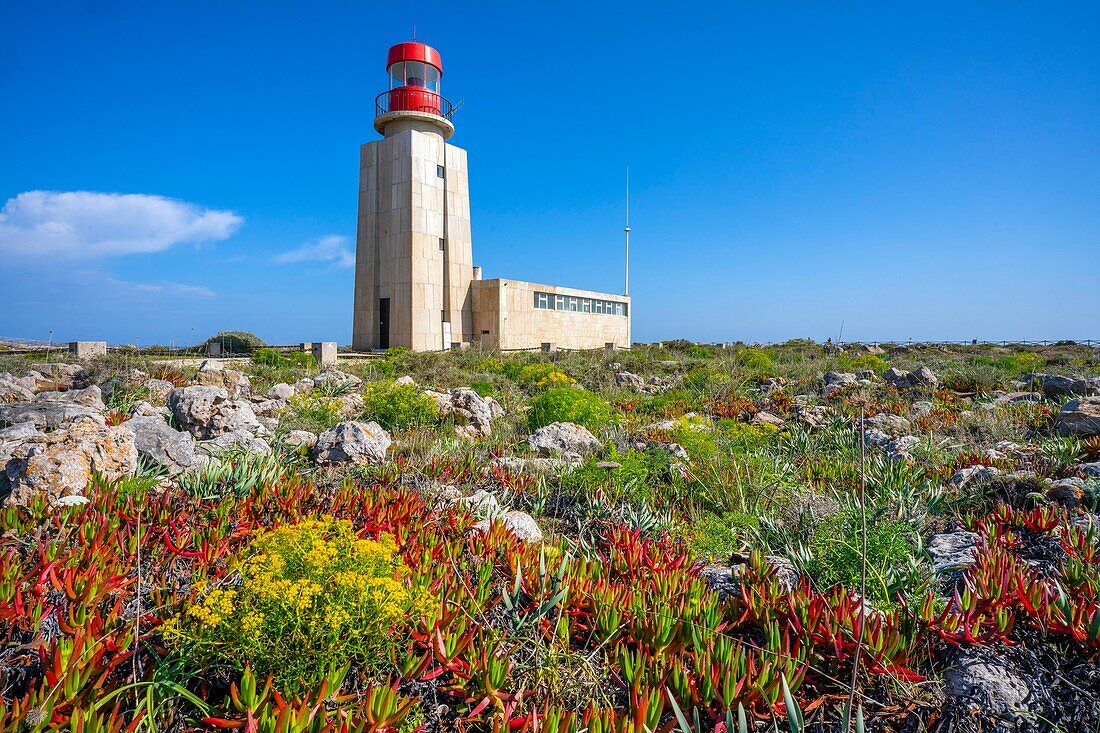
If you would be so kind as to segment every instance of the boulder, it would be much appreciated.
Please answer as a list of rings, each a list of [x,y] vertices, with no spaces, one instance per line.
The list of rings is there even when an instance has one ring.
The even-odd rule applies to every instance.
[[[883,379],[892,386],[899,389],[907,389],[919,387],[926,387],[933,388],[939,386],[939,381],[935,374],[928,368],[923,366],[914,371],[908,371],[892,367],[883,374]]]
[[[773,377],[763,380],[759,386],[760,392],[765,395],[771,395],[772,393],[782,391],[788,382],[783,377]]]
[[[992,405],[1000,406],[1032,402],[1037,403],[1042,402],[1043,398],[1043,394],[1038,392],[1028,392],[1013,392],[999,395],[994,398]]]
[[[136,416],[121,425],[134,434],[135,446],[140,456],[166,468],[169,476],[174,476],[182,472],[201,466],[207,462],[207,457],[197,453],[195,443],[191,435],[187,432],[174,430],[161,416]]]
[[[282,442],[284,445],[293,449],[298,449],[303,447],[312,448],[315,446],[318,440],[318,436],[311,432],[303,430],[291,430],[283,437]]]
[[[381,464],[385,459],[389,448],[392,444],[391,436],[375,422],[364,423],[355,421],[339,423],[320,435],[314,449],[315,458],[319,464],[349,463],[362,464]]]
[[[274,417],[280,411],[286,408],[287,404],[285,399],[270,399],[262,397],[253,396],[251,402],[254,413],[258,416]]]
[[[1056,418],[1056,427],[1062,435],[1088,437],[1100,435],[1100,397],[1083,397],[1065,402]]]
[[[501,523],[514,535],[519,539],[526,542],[541,542],[543,538],[541,530],[536,522],[529,514],[518,511],[510,511],[496,518]],[[474,530],[488,531],[490,527],[490,519],[482,519],[473,526]]]
[[[200,442],[196,447],[208,456],[215,457],[232,449],[242,449],[248,453],[265,454],[270,453],[272,449],[267,441],[243,430],[222,434],[211,440]]]
[[[505,415],[505,411],[497,400],[490,396],[487,396],[483,398],[489,407],[491,415],[494,419]]]
[[[842,391],[851,386],[858,384],[858,378],[854,373],[834,372],[831,371],[824,374],[823,379],[825,385],[824,394],[826,397],[830,397]]]
[[[163,404],[167,399],[168,394],[175,388],[174,384],[166,380],[152,378],[144,381],[143,386],[148,390],[150,394],[159,404]]]
[[[1043,394],[1048,397],[1066,397],[1095,395],[1100,393],[1100,379],[1091,379],[1070,377],[1062,375],[1050,374],[1032,374],[1029,379],[1020,380],[1033,384],[1038,384]]]
[[[1093,462],[1089,463],[1078,464],[1074,469],[1080,472],[1091,478],[1100,479],[1100,462]]]
[[[500,504],[494,495],[483,489],[481,489],[469,496],[456,498],[455,503],[465,507],[472,513],[484,516],[494,514],[498,512],[500,508]]]
[[[492,460],[489,466],[514,473],[539,474],[562,470],[571,470],[573,466],[569,462],[553,458],[531,458],[525,459],[512,456],[503,456]]]
[[[644,389],[646,385],[645,380],[638,375],[630,372],[622,371],[615,374],[615,381],[617,386],[632,389],[636,391],[640,391]]]
[[[266,391],[266,395],[270,398],[276,400],[286,400],[293,396],[296,392],[295,387],[281,382],[274,385]]]
[[[1081,503],[1085,493],[1085,482],[1081,478],[1072,477],[1064,479],[1053,481],[1047,490],[1047,497],[1071,509],[1076,507]]]
[[[39,392],[35,397],[35,401],[46,402],[64,402],[81,405],[100,411],[105,410],[105,406],[100,388],[96,384],[82,389],[63,391],[47,391]]]
[[[1002,475],[1002,471],[996,467],[978,466],[970,466],[961,469],[954,474],[949,481],[950,485],[955,488],[960,489],[974,482],[986,481],[992,478]]]
[[[0,404],[8,404],[18,402],[27,402],[34,399],[34,392],[21,384],[9,373],[0,373]]]
[[[195,437],[201,440],[211,439],[228,433],[241,431],[253,433],[261,427],[251,406],[246,400],[230,400],[227,390],[223,387],[205,386],[200,385],[173,389],[169,394],[167,402],[169,408],[178,423],[184,427]]]
[[[481,436],[490,436],[492,432],[491,423],[493,417],[491,407],[477,392],[469,388],[457,388],[450,391],[451,398],[450,402],[452,414],[461,421],[472,428]]]
[[[1025,730],[1016,727],[1016,723],[1031,709],[1031,692],[1019,669],[993,651],[976,647],[959,650],[954,666],[947,670],[944,678],[946,694],[967,709],[983,717],[988,716],[1012,725],[1010,727],[989,727],[991,731]]]
[[[887,413],[879,413],[864,420],[865,425],[870,427],[892,435],[899,435],[908,432],[910,428],[910,422],[905,418]]]
[[[46,435],[38,429],[33,422],[22,422],[0,430],[0,476],[14,451],[28,439]]]
[[[395,380],[395,385],[401,385],[416,386],[415,380],[409,375],[404,375]]]
[[[528,446],[540,456],[558,456],[572,454],[583,457],[593,454],[602,449],[602,444],[592,433],[582,426],[567,422],[554,422],[537,430],[528,437]]]
[[[884,446],[889,458],[892,460],[908,461],[910,458],[909,453],[921,442],[920,438],[910,435],[903,435],[891,441]]]
[[[932,402],[924,401],[914,401],[910,407],[910,415],[913,417],[919,417],[928,414],[934,409],[934,405]]]
[[[976,563],[976,549],[979,536],[973,532],[960,530],[955,532],[936,534],[931,537],[926,549],[933,562],[934,571],[938,573],[963,570]]]
[[[346,385],[350,389],[357,389],[362,386],[363,380],[357,376],[343,372],[334,368],[329,368],[316,375],[312,380],[314,388],[320,388],[323,386],[341,386]]]
[[[105,422],[103,415],[96,409],[70,402],[49,400],[37,401],[27,403],[19,403],[8,405],[0,405],[0,427],[26,422],[31,422],[39,429],[44,431],[70,428],[77,420],[90,419],[104,426]]]
[[[138,455],[133,432],[123,426],[108,427],[94,420],[84,419],[67,428],[45,435],[28,438],[13,451],[5,469],[6,475],[11,485],[11,492],[7,500],[10,505],[26,505],[39,495],[45,495],[52,505],[64,496],[83,496],[95,473],[109,481],[116,481],[134,475],[137,468]]]
[[[751,421],[751,424],[756,425],[770,425],[774,427],[781,427],[785,425],[785,421],[777,415],[768,411],[760,411],[755,415]]]
[[[876,428],[869,428],[863,431],[864,442],[867,446],[880,448],[884,448],[892,441],[892,437],[888,434]]]
[[[234,400],[249,397],[251,393],[251,385],[248,376],[240,371],[225,368],[221,362],[210,360],[206,360],[200,367],[199,371],[192,380],[195,384],[210,387],[222,387],[227,391],[229,398]]]

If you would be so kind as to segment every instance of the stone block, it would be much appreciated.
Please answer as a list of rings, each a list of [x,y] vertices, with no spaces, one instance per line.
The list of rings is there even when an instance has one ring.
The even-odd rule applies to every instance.
[[[68,348],[71,355],[77,359],[87,359],[107,355],[107,343],[104,341],[74,341],[69,343]]]
[[[312,342],[312,354],[319,367],[324,368],[337,365],[337,342]]]

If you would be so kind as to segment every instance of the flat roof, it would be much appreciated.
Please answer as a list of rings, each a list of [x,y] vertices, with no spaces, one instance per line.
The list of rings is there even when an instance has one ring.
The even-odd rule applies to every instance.
[[[522,285],[534,290],[543,290],[557,294],[593,298],[597,298],[619,302],[630,303],[631,297],[626,295],[586,290],[561,286],[557,286],[505,278],[493,278],[491,279],[475,280],[474,283],[486,283],[492,285],[504,285],[513,284]]]

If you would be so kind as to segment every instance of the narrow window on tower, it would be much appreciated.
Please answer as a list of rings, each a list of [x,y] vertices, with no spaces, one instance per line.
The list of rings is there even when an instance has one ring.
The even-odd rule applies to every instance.
[[[445,251],[445,239],[443,238],[439,238],[438,242],[440,251]]]
[[[446,177],[445,176],[445,169],[443,165],[437,165],[437,177],[442,178]]]

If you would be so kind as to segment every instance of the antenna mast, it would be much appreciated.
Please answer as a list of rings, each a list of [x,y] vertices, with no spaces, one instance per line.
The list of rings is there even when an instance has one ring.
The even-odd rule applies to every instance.
[[[630,238],[629,213],[629,165],[626,168],[626,199],[625,203],[626,225],[624,229],[625,237],[625,272],[624,295],[629,296],[629,242]]]

